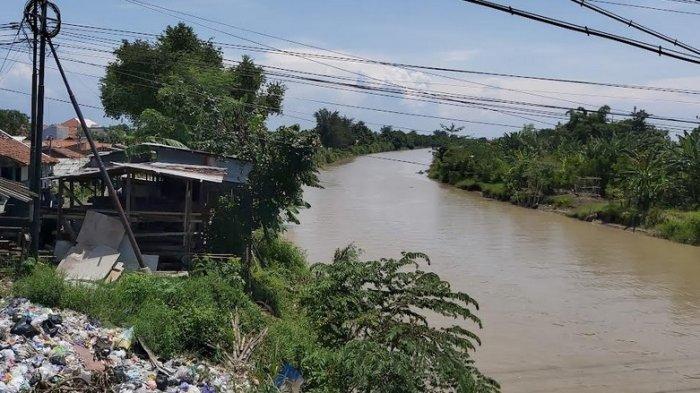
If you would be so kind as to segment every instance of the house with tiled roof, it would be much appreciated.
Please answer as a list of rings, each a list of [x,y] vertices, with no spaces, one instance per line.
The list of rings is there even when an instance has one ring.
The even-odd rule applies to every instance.
[[[59,124],[67,129],[67,135],[63,138],[78,138],[82,136],[82,129],[79,118],[73,118]],[[94,121],[89,119],[85,119],[86,126],[89,128],[97,127],[100,125]]]
[[[0,177],[21,182],[27,182],[29,178],[29,173],[28,169],[30,162],[30,146],[14,138],[0,129]],[[58,162],[58,160],[45,154],[42,154],[42,177],[50,176],[52,167]]]
[[[92,151],[89,142],[84,138],[74,139],[76,138],[66,138],[68,139],[52,140],[44,140],[42,148],[44,153],[52,157],[61,159],[66,158],[77,159],[92,155]],[[95,141],[95,145],[99,153],[100,152],[108,152],[114,150],[114,147],[110,144]]]

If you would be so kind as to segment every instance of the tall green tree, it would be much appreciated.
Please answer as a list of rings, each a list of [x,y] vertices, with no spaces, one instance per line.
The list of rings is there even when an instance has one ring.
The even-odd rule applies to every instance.
[[[248,193],[251,197],[250,201],[230,200],[218,201],[221,209],[214,222],[223,229],[227,227],[226,220],[240,222],[246,220],[252,209],[253,226],[275,231],[280,230],[285,219],[294,220],[298,208],[306,206],[302,197],[302,187],[316,185],[314,156],[319,142],[313,134],[301,131],[298,127],[284,127],[274,131],[268,130],[265,123],[268,116],[282,113],[284,87],[277,83],[268,83],[264,71],[245,55],[235,66],[227,67],[223,62],[221,51],[210,42],[199,39],[192,28],[181,23],[176,26],[169,26],[154,43],[142,41],[125,42],[115,52],[117,59],[109,65],[101,87],[103,104],[108,115],[116,118],[125,117],[133,122],[136,128],[133,141],[166,140],[181,143],[189,147],[220,154],[233,155],[253,163],[253,169],[249,176]],[[224,237],[224,241],[216,241],[218,251],[225,251],[226,245],[235,250],[240,242]],[[237,233],[247,233],[234,224]]]
[[[480,373],[470,355],[480,343],[478,336],[471,331],[457,324],[458,319],[481,327],[481,321],[473,312],[479,305],[466,293],[453,291],[449,284],[434,273],[421,270],[421,263],[429,262],[428,257],[420,253],[404,253],[400,259],[383,259],[376,261],[361,261],[356,248],[351,246],[336,252],[333,262],[329,264],[318,264],[311,267],[315,277],[304,297],[303,301],[324,345],[332,351],[324,373],[321,377],[324,386],[333,386],[335,391],[352,392],[496,392],[500,388],[496,382]],[[441,316],[454,323],[444,327],[433,326],[428,319],[428,314]]]
[[[29,127],[29,117],[25,114],[16,110],[0,109],[0,129],[12,135],[27,135]]]

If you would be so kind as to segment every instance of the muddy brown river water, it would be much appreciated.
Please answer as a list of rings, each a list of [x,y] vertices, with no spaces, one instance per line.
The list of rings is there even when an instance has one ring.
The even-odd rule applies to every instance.
[[[478,332],[484,342],[475,355],[479,368],[502,383],[505,392],[700,392],[700,247],[687,246],[609,227],[574,220],[556,214],[520,208],[440,184],[417,172],[424,168],[416,164],[386,160],[379,157],[426,163],[432,158],[428,149],[363,156],[349,163],[333,167],[319,174],[325,189],[308,189],[305,196],[313,207],[301,213],[301,225],[290,227],[287,236],[307,251],[310,261],[328,261],[336,248],[355,242],[369,258],[399,255],[401,250],[424,251],[432,258],[432,269],[458,289],[467,292],[480,302],[484,329]]]

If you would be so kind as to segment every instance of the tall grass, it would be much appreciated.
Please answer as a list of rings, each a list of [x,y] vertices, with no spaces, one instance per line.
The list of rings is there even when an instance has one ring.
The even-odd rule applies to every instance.
[[[213,355],[210,344],[217,343],[225,346],[232,343],[229,321],[230,313],[239,309],[243,329],[256,330],[263,325],[262,313],[246,294],[240,277],[226,277],[218,273],[197,274],[187,278],[171,278],[133,273],[124,274],[116,283],[87,285],[67,282],[54,268],[46,265],[38,265],[33,272],[17,281],[13,288],[14,294],[45,306],[72,309],[96,318],[106,324],[120,326],[134,326],[136,334],[141,337],[158,353],[164,356],[171,356],[178,353],[194,353],[202,355]]]

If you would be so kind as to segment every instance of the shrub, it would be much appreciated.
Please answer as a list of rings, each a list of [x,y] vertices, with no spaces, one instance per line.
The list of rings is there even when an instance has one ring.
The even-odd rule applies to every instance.
[[[355,247],[337,251],[333,263],[313,265],[312,270],[316,278],[305,292],[303,302],[317,330],[322,344],[339,355],[325,357],[327,374],[325,385],[335,387],[335,391],[387,392],[422,392],[429,391],[490,392],[498,390],[498,384],[480,373],[473,365],[470,353],[481,342],[474,333],[458,325],[436,327],[427,322],[426,313],[437,314],[451,322],[461,319],[481,327],[481,321],[471,310],[479,308],[477,303],[465,293],[454,291],[434,273],[419,270],[420,263],[428,260],[425,255],[418,253],[404,253],[401,259],[384,259],[376,261],[360,261]]]
[[[483,196],[496,199],[503,201],[507,201],[511,198],[511,194],[509,193],[507,188],[504,183],[479,183],[480,188]]]
[[[570,195],[556,195],[556,196],[549,197],[548,202],[556,207],[561,208],[566,208],[573,207],[574,203],[573,197]]]
[[[281,268],[297,275],[301,275],[308,274],[308,268],[304,252],[297,246],[280,236],[275,235],[268,238],[264,236],[262,232],[259,231],[254,234],[254,242],[256,255],[262,267],[269,268]]]
[[[37,264],[30,274],[14,283],[12,291],[20,296],[28,298],[33,301],[44,305],[48,307],[55,307],[60,305],[61,298],[65,288],[64,278],[56,272],[54,268],[44,264]]]
[[[280,274],[271,270],[266,270],[257,266],[252,269],[250,286],[252,299],[264,303],[276,317],[282,314],[288,292],[286,288],[285,283]]]
[[[662,237],[679,242],[694,245],[700,245],[700,211],[688,212],[671,211],[664,215],[664,219],[654,227]]]
[[[480,186],[479,184],[475,179],[471,178],[467,178],[459,181],[455,184],[455,186],[461,189],[472,191],[476,191],[480,190]]]
[[[152,349],[163,356],[171,356],[178,353],[192,353],[209,356],[215,354],[211,345],[218,344],[225,348],[232,342],[229,319],[230,313],[239,310],[242,329],[246,331],[258,331],[264,323],[259,309],[244,292],[240,277],[227,277],[215,272],[199,274],[183,278],[171,278],[135,273],[124,274],[119,281],[109,284],[95,284],[90,286],[67,283],[51,266],[39,265],[32,273],[16,282],[13,289],[15,295],[29,298],[33,302],[52,307],[69,308],[99,319],[104,323],[122,326],[133,326],[137,335],[143,338]]]

